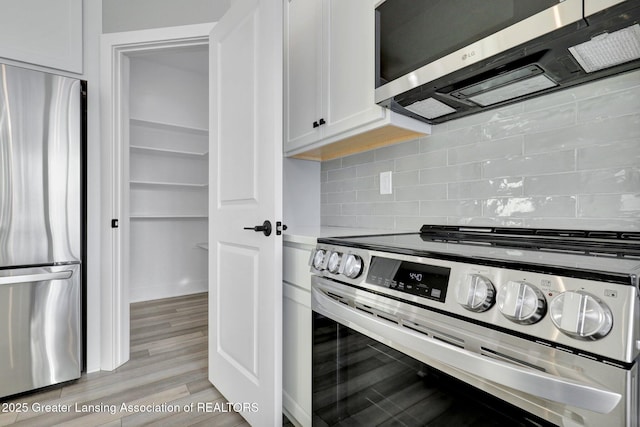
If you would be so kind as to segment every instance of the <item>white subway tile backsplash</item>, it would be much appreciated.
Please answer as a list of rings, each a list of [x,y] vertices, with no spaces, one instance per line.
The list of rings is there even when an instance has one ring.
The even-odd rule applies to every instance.
[[[498,139],[510,136],[561,128],[569,126],[575,123],[577,107],[573,104],[565,104],[559,106],[531,112],[527,112],[520,115],[510,117],[486,123],[483,127],[483,134],[485,139]]]
[[[640,166],[638,167],[620,168],[584,171],[545,175],[529,177],[524,178],[524,195],[559,195],[582,194],[613,193],[623,193],[637,191],[640,189]]]
[[[525,153],[530,154],[586,147],[631,139],[640,139],[640,113],[585,123],[551,131],[525,135]]]
[[[610,167],[625,166],[636,166],[640,165],[640,138],[628,140],[612,142],[601,145],[595,145],[577,150],[577,168],[580,170]]]
[[[340,169],[334,169],[328,170],[328,181],[332,181],[350,179],[356,177],[356,166],[349,167]]]
[[[640,108],[640,86],[621,91],[582,101],[578,103],[578,123],[590,122],[599,119],[615,117],[636,113]]]
[[[414,171],[401,172],[397,172],[393,173],[392,178],[392,183],[394,188],[405,187],[410,186],[414,186],[419,184],[419,170],[412,170]]]
[[[636,71],[431,127],[430,136],[322,163],[321,172],[322,225],[417,231],[424,223],[491,226],[627,230],[640,231],[640,71]],[[379,195],[379,172],[393,171],[393,195]]]
[[[364,164],[357,166],[357,170],[356,173],[358,177],[373,176],[378,176],[382,172],[389,171],[393,171],[394,167],[394,160],[385,160],[387,161],[376,162]]]
[[[379,193],[379,189],[375,189],[373,190],[365,190],[357,191],[356,202],[370,202],[383,201],[390,202],[394,201],[394,194],[383,194],[385,195]]]
[[[543,197],[525,197],[493,198],[487,199],[484,204],[483,211],[484,215],[492,218],[499,217],[513,217],[517,218],[538,217],[552,217],[556,218],[569,217],[574,217],[576,210],[576,196],[545,196]]]
[[[515,156],[502,159],[496,159],[485,161],[482,166],[483,177],[487,178],[506,177],[536,175],[575,170],[575,154],[573,150],[566,150],[551,153],[547,153],[523,156]]]
[[[353,201],[356,197],[357,192],[353,191],[348,191],[346,192],[328,193],[328,202],[333,204],[338,203],[347,203]]]
[[[401,187],[395,189],[395,201],[408,201],[431,200],[439,200],[447,198],[447,188],[446,184],[442,183],[440,184],[430,184]]]
[[[404,157],[418,155],[420,146],[419,140],[414,140],[406,143],[396,144],[387,147],[383,147],[373,151],[375,154],[375,161],[392,160]]]
[[[321,216],[331,216],[331,215],[335,216],[343,214],[342,209],[342,205],[340,204],[335,204],[323,203],[325,204],[321,204]]]
[[[434,217],[432,216],[478,217],[482,216],[482,202],[479,200],[432,200],[420,202],[420,215]]]
[[[446,150],[440,150],[440,151],[400,158],[395,160],[395,171],[399,172],[415,170],[419,170],[424,168],[444,166],[447,164],[447,154]]]
[[[520,136],[505,138],[506,139],[485,141],[474,144],[448,150],[448,164],[453,165],[463,163],[477,162],[478,159],[492,159],[510,157],[523,154],[523,136]]]
[[[374,161],[374,151],[368,151],[366,152],[360,153],[348,156],[342,158],[342,167],[346,167],[363,164],[367,164]]]
[[[529,218],[524,220],[523,226],[530,228],[555,228],[581,230],[600,230],[623,231],[640,231],[640,221],[636,218],[623,218],[616,217],[612,218],[547,218]]]
[[[579,196],[578,201],[578,216],[586,218],[611,218],[615,217],[634,218],[640,222],[640,192],[633,194],[617,194],[595,195],[589,195]]]
[[[420,141],[420,153],[433,153],[450,148],[467,145],[477,142],[482,140],[482,127],[477,125],[469,128],[457,129],[447,133],[436,133],[426,137],[423,137]],[[441,125],[432,126],[432,130],[436,128]]]
[[[417,201],[410,202],[397,202],[375,203],[373,207],[374,209],[374,215],[389,215],[393,216],[400,215],[412,215],[417,216],[420,212],[420,203]]]
[[[337,169],[341,169],[342,167],[342,160],[343,159],[340,158],[336,159],[325,161],[321,163],[321,171],[325,172],[326,171]]]
[[[350,216],[343,215],[339,216],[321,216],[321,224],[326,226],[345,227],[358,227],[357,222],[357,218],[354,216]]]
[[[447,225],[447,217],[431,217],[427,220],[421,216],[395,216],[395,229],[401,231],[412,231],[414,232],[420,229],[421,226],[427,222],[431,224]]]
[[[509,227],[523,227],[524,220],[520,218],[500,217],[496,218],[482,217],[450,217],[448,223],[452,225],[461,225],[484,226]]]
[[[497,121],[506,118],[512,117],[520,114],[524,111],[522,102],[504,107],[465,117],[454,121],[448,122],[450,131],[452,131],[463,128],[468,128],[477,125],[483,125],[492,121]]]
[[[357,218],[355,227],[365,228],[372,229],[380,229],[393,230],[395,227],[395,221],[394,217],[390,216],[358,216]]]
[[[342,205],[342,214],[347,216],[366,215],[373,215],[374,213],[373,203],[346,203]]]
[[[448,184],[448,198],[455,200],[458,199],[483,198],[511,196],[519,196],[523,194],[524,177],[509,177],[507,178],[486,179],[484,180],[459,182],[453,182]]]
[[[482,165],[479,163],[468,163],[468,164],[448,166],[444,167],[425,169],[420,171],[420,184],[441,183],[445,183],[462,181],[473,180],[481,178],[482,172]]]

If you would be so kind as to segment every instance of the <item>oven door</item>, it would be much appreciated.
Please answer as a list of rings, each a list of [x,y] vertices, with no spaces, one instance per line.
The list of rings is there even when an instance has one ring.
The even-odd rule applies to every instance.
[[[637,388],[637,365],[628,370],[565,354],[547,355],[548,360],[528,359],[534,363],[526,365],[514,361],[505,345],[505,339],[498,339],[495,347],[491,342],[495,334],[479,331],[456,331],[446,325],[457,323],[455,318],[444,323],[428,316],[443,316],[437,313],[416,313],[413,307],[404,307],[402,303],[314,275],[312,279],[313,339],[313,415],[315,425],[373,425],[400,422],[404,425],[459,425],[467,420],[475,425],[523,425],[620,426],[637,425],[637,395],[626,390]],[[583,373],[598,369],[594,377],[603,378],[604,384]],[[531,352],[542,357],[537,344],[531,343]],[[492,347],[501,349],[491,354]]]
[[[313,316],[313,426],[375,426],[379,425],[420,426],[428,425],[447,426],[471,425],[476,426],[540,426],[553,425],[513,406],[499,400],[431,367],[424,363],[314,311]]]

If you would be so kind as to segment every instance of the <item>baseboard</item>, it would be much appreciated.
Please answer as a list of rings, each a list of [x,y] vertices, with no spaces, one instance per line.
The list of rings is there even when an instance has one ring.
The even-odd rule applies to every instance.
[[[310,415],[289,395],[283,390],[283,412],[291,422],[293,424],[297,427],[310,427],[312,424]]]
[[[179,284],[181,285],[171,285],[167,284],[151,286],[140,284],[129,287],[129,302],[132,303],[167,298],[187,295],[204,292],[208,291],[208,282],[205,280],[201,280]]]

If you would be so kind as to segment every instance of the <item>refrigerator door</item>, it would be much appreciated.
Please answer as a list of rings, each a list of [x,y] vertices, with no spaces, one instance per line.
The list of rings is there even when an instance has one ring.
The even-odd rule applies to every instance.
[[[0,64],[0,269],[14,266],[43,265],[80,261],[81,253],[81,85],[79,80],[21,68]]]
[[[77,378],[81,375],[80,300],[80,264],[62,266],[30,268],[10,270],[0,270],[0,362],[0,398],[25,391]]]

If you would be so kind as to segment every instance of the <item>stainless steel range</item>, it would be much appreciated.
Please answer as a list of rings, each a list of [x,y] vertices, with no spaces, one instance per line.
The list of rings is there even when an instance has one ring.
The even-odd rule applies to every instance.
[[[314,312],[313,385],[314,425],[457,425],[462,422],[491,425],[639,426],[638,364],[640,357],[640,233],[438,226],[424,225],[419,233],[394,234],[320,239],[310,261],[312,274],[312,308]]]

